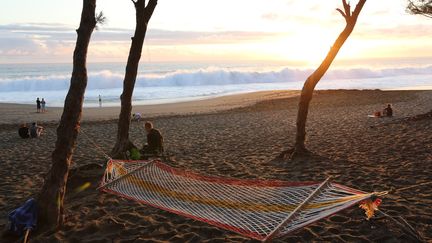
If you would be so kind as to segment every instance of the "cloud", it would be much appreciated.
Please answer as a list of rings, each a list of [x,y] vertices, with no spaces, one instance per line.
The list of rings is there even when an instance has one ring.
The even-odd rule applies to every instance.
[[[376,25],[368,25],[363,28],[358,28],[356,31],[356,35],[363,38],[374,39],[386,39],[393,38],[408,39],[412,39],[422,37],[432,37],[432,29],[430,25],[420,24],[414,25],[398,25],[391,27],[376,27]]]
[[[19,50],[27,52],[29,52],[39,47],[38,44],[31,39],[22,38],[16,37],[8,37],[4,38],[0,38],[0,49],[3,53],[7,53],[14,50]]]
[[[262,19],[267,20],[273,21],[275,20],[279,20],[281,19],[281,15],[271,12],[272,13],[266,13],[261,16]]]
[[[277,44],[272,48],[272,44],[283,42],[288,46],[296,46],[302,48],[303,41],[298,39],[300,33],[298,29],[286,27],[284,32],[268,31],[182,31],[151,28],[147,33],[146,46],[153,49],[153,58],[161,61],[165,60],[170,61],[174,58],[178,60],[212,60],[216,58],[222,59],[241,58],[246,59],[267,57],[272,58],[277,52]],[[70,61],[76,41],[76,32],[74,27],[62,24],[26,23],[24,24],[16,24],[0,25],[0,63],[27,62],[61,62]],[[378,26],[367,22],[357,27],[349,43],[357,43],[360,52],[369,55],[376,53],[384,57],[398,55],[424,56],[429,54],[421,50],[430,47],[429,40],[432,35],[432,28],[425,23],[411,24],[395,24],[391,26]],[[127,55],[133,33],[132,29],[102,27],[93,33],[88,59],[100,61],[116,61],[123,60]],[[292,22],[291,27],[307,25],[319,30],[322,36],[328,32],[337,34],[339,29],[331,25],[336,21],[326,18],[318,23],[308,15],[300,16],[299,14],[287,16],[276,12],[267,12],[260,17],[264,20],[271,22],[279,21]],[[403,49],[397,47],[401,45],[407,46]],[[340,18],[336,12],[334,18]],[[292,56],[292,52],[288,52],[287,56]],[[308,7],[313,10],[314,5]],[[402,51],[409,49],[409,53]],[[337,23],[342,24],[342,20]]]
[[[54,59],[64,56],[70,57],[73,50],[76,37],[76,32],[74,28],[70,26],[59,24],[28,23],[26,24],[18,24],[0,25],[0,52],[4,54],[0,58],[0,62],[7,62],[11,60],[17,60],[23,57],[28,57],[46,59]],[[146,43],[155,46],[207,45],[220,44],[233,44],[254,42],[258,42],[269,38],[273,38],[280,35],[279,33],[264,32],[230,31],[208,32],[186,31],[177,31],[157,29],[149,29],[147,33]],[[109,28],[102,27],[93,33],[91,45],[94,47],[90,52],[96,55],[120,55],[118,50],[122,50],[129,46],[131,37],[133,34],[133,29]],[[109,52],[110,46],[115,48]],[[127,51],[122,55],[127,55]]]
[[[147,33],[147,40],[159,45],[168,44],[199,44],[228,43],[236,43],[239,41],[254,41],[279,35],[278,33],[266,32],[229,31],[209,32],[187,31],[176,31],[157,29],[149,29]],[[18,24],[14,25],[0,25],[0,33],[8,35],[24,37],[37,36],[48,38],[55,38],[60,41],[68,41],[75,40],[76,36],[76,33],[72,27],[62,25],[36,24]],[[94,33],[94,41],[124,41],[129,42],[133,33],[133,29],[105,28],[102,27]]]

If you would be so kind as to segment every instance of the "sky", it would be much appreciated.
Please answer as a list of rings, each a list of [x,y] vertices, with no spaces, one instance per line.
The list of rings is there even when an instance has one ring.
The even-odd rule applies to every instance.
[[[159,0],[158,4],[149,25],[142,56],[144,62],[272,62],[303,66],[315,65],[321,61],[345,25],[345,21],[335,9],[342,6],[342,0],[265,0]],[[34,0],[21,0],[19,1],[1,1],[0,6],[0,63],[67,63],[71,62],[82,5],[82,1]],[[354,31],[338,55],[338,59],[350,64],[372,63],[368,60],[387,60],[381,63],[402,63],[416,65],[429,63],[432,57],[432,20],[421,16],[414,16],[406,13],[406,0],[368,0],[360,16]],[[135,11],[131,0],[98,0],[97,11],[103,11],[108,22],[94,32],[89,50],[89,62],[126,62],[135,23]],[[358,0],[352,0],[353,9]]]

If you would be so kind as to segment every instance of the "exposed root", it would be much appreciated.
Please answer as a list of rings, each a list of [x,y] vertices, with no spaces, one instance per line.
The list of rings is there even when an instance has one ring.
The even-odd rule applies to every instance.
[[[137,148],[129,139],[126,143],[116,144],[116,145],[111,152],[111,157],[115,159],[129,159],[129,156],[127,155],[127,151],[129,151],[133,148]]]
[[[308,150],[306,148],[294,147],[295,148],[291,148],[282,152],[281,153],[276,159],[285,160],[291,160],[299,158],[309,157],[312,153]]]

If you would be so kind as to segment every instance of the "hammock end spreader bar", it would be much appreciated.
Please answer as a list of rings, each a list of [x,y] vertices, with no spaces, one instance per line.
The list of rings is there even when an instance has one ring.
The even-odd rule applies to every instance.
[[[267,242],[278,236],[282,228],[287,225],[294,216],[311,200],[323,187],[329,183],[331,177],[329,177],[317,187],[300,205],[288,215],[288,217],[277,226],[263,241],[263,242]]]

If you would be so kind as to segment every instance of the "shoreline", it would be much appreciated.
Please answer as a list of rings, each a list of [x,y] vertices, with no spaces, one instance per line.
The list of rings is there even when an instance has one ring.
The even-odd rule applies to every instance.
[[[189,101],[183,101],[175,103],[152,104],[144,105],[135,105],[132,109],[132,113],[141,113],[144,119],[167,116],[206,114],[224,111],[251,106],[259,102],[276,99],[293,98],[299,96],[301,91],[297,90],[272,90],[270,91],[261,91],[227,95]],[[32,122],[43,123],[57,123],[60,119],[63,111],[63,107],[48,107],[47,113],[36,113],[35,109],[35,105],[12,103],[0,103],[0,114],[2,114],[0,121],[0,125],[13,125]],[[120,107],[83,107],[82,122],[88,122],[116,120],[120,112]],[[368,92],[372,91],[391,92],[432,92],[431,90],[375,90],[339,89],[337,90],[317,90],[314,92],[334,92],[351,91]]]
[[[196,114],[211,113],[249,106],[261,101],[273,99],[278,99],[289,98],[298,96],[300,91],[284,90],[286,91],[264,91],[234,94],[206,99],[160,104],[138,105],[133,106],[132,113],[141,113],[144,119],[150,117],[154,117],[180,115],[189,115]],[[35,121],[39,123],[51,123],[59,121],[64,107],[58,107],[48,108],[46,113],[36,113],[35,105],[8,103],[0,103],[0,114],[2,114],[0,121],[1,125],[12,124],[29,123]],[[118,118],[120,111],[120,107],[84,107],[81,122],[114,120]]]

